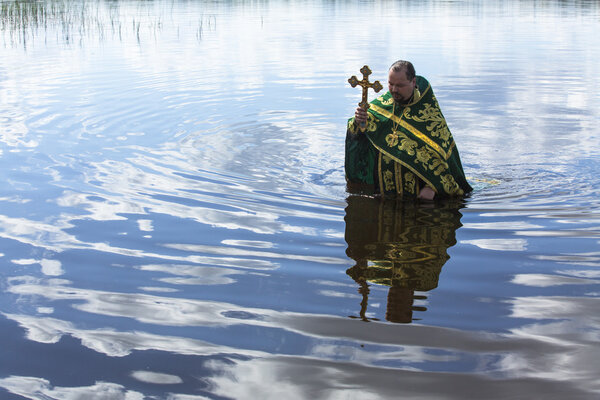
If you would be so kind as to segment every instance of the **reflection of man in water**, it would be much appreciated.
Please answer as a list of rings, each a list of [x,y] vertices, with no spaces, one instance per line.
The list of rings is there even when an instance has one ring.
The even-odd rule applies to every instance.
[[[455,232],[460,225],[460,214],[458,205],[447,204],[426,208],[411,204],[393,201],[386,201],[364,196],[349,196],[347,200],[345,238],[348,245],[347,255],[356,261],[356,265],[346,271],[359,285],[359,291],[363,296],[360,315],[363,320],[367,320],[366,313],[369,290],[369,284],[377,284],[389,286],[386,319],[392,322],[411,322],[413,311],[425,311],[424,307],[413,307],[414,299],[423,299],[427,297],[414,295],[415,291],[425,292],[436,288],[441,270],[448,258],[447,249],[456,243]]]
[[[435,198],[460,196],[472,190],[465,177],[457,148],[437,101],[427,80],[420,76],[416,76],[414,68],[410,62],[400,60],[391,66],[388,75],[389,91],[370,103],[368,112],[360,107],[356,109],[354,117],[349,120],[346,142],[345,169],[349,192],[363,192],[431,200]]]

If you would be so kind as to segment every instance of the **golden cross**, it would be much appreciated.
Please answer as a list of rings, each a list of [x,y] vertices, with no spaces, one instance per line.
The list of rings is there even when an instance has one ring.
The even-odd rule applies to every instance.
[[[382,88],[382,86],[378,80],[372,83],[368,81],[368,77],[372,72],[369,67],[366,65],[359,70],[363,75],[363,79],[359,81],[356,76],[352,76],[348,81],[352,87],[356,87],[358,85],[362,87],[362,100],[358,105],[366,111],[369,107],[368,99],[367,97],[369,88],[372,88],[375,92],[379,92]]]

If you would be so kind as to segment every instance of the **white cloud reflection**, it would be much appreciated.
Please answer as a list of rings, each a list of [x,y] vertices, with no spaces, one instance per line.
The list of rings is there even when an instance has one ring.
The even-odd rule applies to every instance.
[[[541,274],[534,274],[531,273],[527,274],[518,274],[513,278],[511,282],[517,284],[534,287],[545,287],[567,285],[580,285],[599,284],[600,280],[596,280],[573,277],[559,275]]]
[[[538,260],[549,261],[554,262],[559,264],[574,265],[582,266],[587,267],[600,267],[600,257],[598,253],[594,252],[588,252],[584,253],[571,253],[555,255],[543,254],[545,255],[536,255],[531,257]]]
[[[149,371],[134,371],[130,374],[133,378],[142,382],[157,384],[166,385],[175,384],[179,384],[183,382],[183,381],[180,377],[175,375],[155,372]]]
[[[41,271],[43,275],[50,276],[59,276],[65,273],[62,267],[62,263],[57,260],[43,259],[39,260],[33,259],[16,259],[10,261],[13,263],[19,265],[28,265],[39,264],[41,267]]]
[[[525,251],[527,248],[527,239],[474,239],[472,240],[461,240],[460,243],[465,244],[470,244],[478,247],[485,250],[502,251]]]
[[[301,260],[309,262],[328,264],[344,264],[348,262],[347,259],[333,257],[315,256],[300,254],[278,253],[274,252],[258,251],[228,247],[224,247],[220,248],[215,246],[211,246],[195,244],[166,244],[165,247],[181,250],[188,252],[196,253],[211,252],[217,254],[250,257],[256,257],[260,259],[269,258],[295,260]]]
[[[144,400],[143,393],[127,390],[121,385],[105,382],[97,382],[93,385],[89,386],[75,387],[63,387],[53,386],[48,380],[34,377],[14,376],[10,376],[5,378],[0,378],[0,386],[11,393],[19,395],[29,399],[37,399],[41,398],[46,399],[77,400],[83,399],[96,400]]]
[[[596,345],[600,340],[600,319],[597,310],[600,305],[600,297],[591,297],[540,296],[536,297],[518,297],[509,302],[512,306],[512,317],[540,321],[512,329],[510,334],[523,339],[529,338],[539,343],[548,343],[565,350],[541,354],[535,359],[528,359],[516,353],[508,355],[499,363],[504,370],[515,376],[525,375],[545,379],[573,383],[591,393],[600,394],[600,383],[596,378],[600,372],[600,365],[597,361],[600,356],[600,348]]]
[[[228,354],[249,357],[244,361],[237,359],[231,363],[212,365],[223,371],[210,379],[215,386],[215,393],[222,394],[221,390],[230,390],[230,394],[256,386],[257,393],[263,394],[272,378],[291,393],[287,398],[305,398],[307,392],[317,387],[326,391],[334,389],[329,385],[334,381],[340,396],[347,389],[360,389],[379,394],[397,388],[398,380],[422,379],[428,385],[439,384],[439,390],[448,389],[452,383],[462,382],[483,390],[493,381],[498,388],[498,399],[518,390],[532,391],[541,385],[551,398],[559,398],[569,391],[584,397],[600,391],[600,387],[593,378],[600,373],[600,364],[593,362],[600,354],[595,345],[600,339],[600,319],[595,316],[600,298],[526,297],[511,300],[512,318],[532,319],[538,322],[517,327],[503,334],[444,328],[433,326],[363,323],[347,318],[246,307],[228,303],[138,294],[86,290],[63,286],[69,282],[56,280],[49,286],[34,278],[11,279],[8,292],[22,296],[42,297],[52,301],[68,301],[79,311],[113,317],[133,319],[151,325],[214,327],[253,326],[260,329],[274,328],[309,339],[311,344],[305,355],[297,357],[227,346],[195,339],[136,331],[124,332],[109,328],[81,329],[73,323],[53,318],[11,314],[4,314],[25,329],[29,339],[44,343],[56,343],[64,334],[80,339],[83,346],[113,357],[124,357],[133,351],[155,350],[188,355],[203,355]],[[414,375],[420,363],[437,362],[448,364],[474,359],[479,360],[468,374],[424,372]],[[453,389],[452,396],[457,397],[459,392]],[[276,392],[264,393],[268,398]],[[417,385],[421,391],[426,387]]]
[[[146,232],[151,232],[154,230],[152,220],[144,219],[138,219],[137,222],[140,230]]]
[[[214,267],[172,264],[167,265],[153,264],[137,266],[136,268],[145,271],[163,272],[171,275],[175,275],[176,277],[157,278],[157,281],[179,285],[181,284],[192,285],[206,285],[229,284],[237,281],[229,276],[231,275],[238,275],[246,272],[237,270],[220,267]]]
[[[155,253],[140,249],[114,247],[104,242],[95,243],[81,241],[75,236],[67,233],[63,230],[72,227],[67,218],[59,223],[49,224],[30,220],[23,218],[12,218],[0,215],[0,237],[10,239],[36,247],[42,248],[56,252],[60,252],[70,249],[89,249],[97,251],[141,258],[149,257],[171,261],[188,262],[196,264],[207,264],[213,266],[220,266],[262,270],[275,269],[279,265],[268,260],[229,257],[227,252],[208,246],[202,247],[206,251],[219,254],[215,257],[199,255],[195,253],[179,256]],[[54,274],[63,271],[55,262],[45,262],[47,272]],[[32,264],[39,261],[31,259],[13,261],[17,263]],[[273,256],[286,258],[285,254],[277,255]],[[323,260],[328,263],[328,258]]]
[[[150,398],[154,398],[154,396],[147,396],[138,391],[128,389],[123,385],[107,382],[99,381],[92,385],[88,386],[71,387],[57,386],[52,385],[50,381],[42,378],[23,376],[17,376],[13,375],[4,378],[0,378],[0,386],[9,392],[30,399],[84,400],[142,400]],[[174,377],[164,374],[141,371],[133,371],[131,377],[138,378],[141,382],[158,383],[155,379],[166,379],[175,380],[179,377]],[[164,400],[207,400],[208,398],[204,396],[188,394],[169,393],[165,393]],[[147,379],[154,379],[154,381]]]
[[[173,336],[160,335],[139,331],[124,332],[109,328],[93,329],[78,329],[70,322],[54,318],[12,314],[4,314],[5,317],[16,322],[27,331],[27,338],[40,343],[57,343],[63,336],[67,335],[80,340],[82,345],[97,352],[112,357],[124,357],[135,351],[151,350],[175,353],[183,355],[194,355],[199,356],[219,354],[243,354],[247,356],[260,357],[268,354],[262,352],[238,349],[214,344],[200,340]]]
[[[40,261],[40,265],[42,266],[42,272],[44,275],[51,276],[59,276],[63,274],[64,274],[64,270],[62,268],[62,264],[61,262],[57,260],[52,260],[44,259]]]
[[[586,398],[594,394],[566,382],[559,384],[549,381],[523,376],[505,379],[490,379],[481,375],[454,373],[442,373],[414,371],[409,368],[400,370],[381,367],[370,367],[359,364],[338,362],[334,363],[323,360],[288,357],[275,357],[267,359],[255,359],[244,361],[236,361],[233,365],[215,362],[211,365],[218,372],[208,380],[214,385],[214,392],[218,395],[235,398],[244,398],[247,393],[251,392],[259,399],[276,399],[283,398],[295,400],[311,398],[344,399],[385,399],[400,398],[423,399],[463,399],[467,398],[488,399],[500,399],[525,397],[561,400],[568,398]]]
[[[545,226],[532,224],[528,222],[520,221],[491,221],[489,222],[472,222],[464,223],[463,226],[466,229],[496,230],[512,230],[535,229],[541,229]]]

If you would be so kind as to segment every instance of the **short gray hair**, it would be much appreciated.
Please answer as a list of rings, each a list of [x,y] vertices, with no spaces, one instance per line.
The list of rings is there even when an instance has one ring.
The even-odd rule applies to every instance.
[[[410,81],[415,78],[416,74],[413,64],[411,62],[403,60],[398,60],[392,64],[389,70],[392,71],[396,72],[400,72],[404,70],[407,78]]]

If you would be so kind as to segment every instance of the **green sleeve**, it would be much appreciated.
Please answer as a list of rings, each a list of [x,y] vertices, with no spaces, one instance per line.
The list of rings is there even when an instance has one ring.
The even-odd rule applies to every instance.
[[[353,133],[349,128],[346,135],[345,148],[345,169],[346,179],[353,183],[359,183],[374,184],[374,173],[376,153],[374,148],[364,133]],[[350,127],[353,119],[348,122]]]

